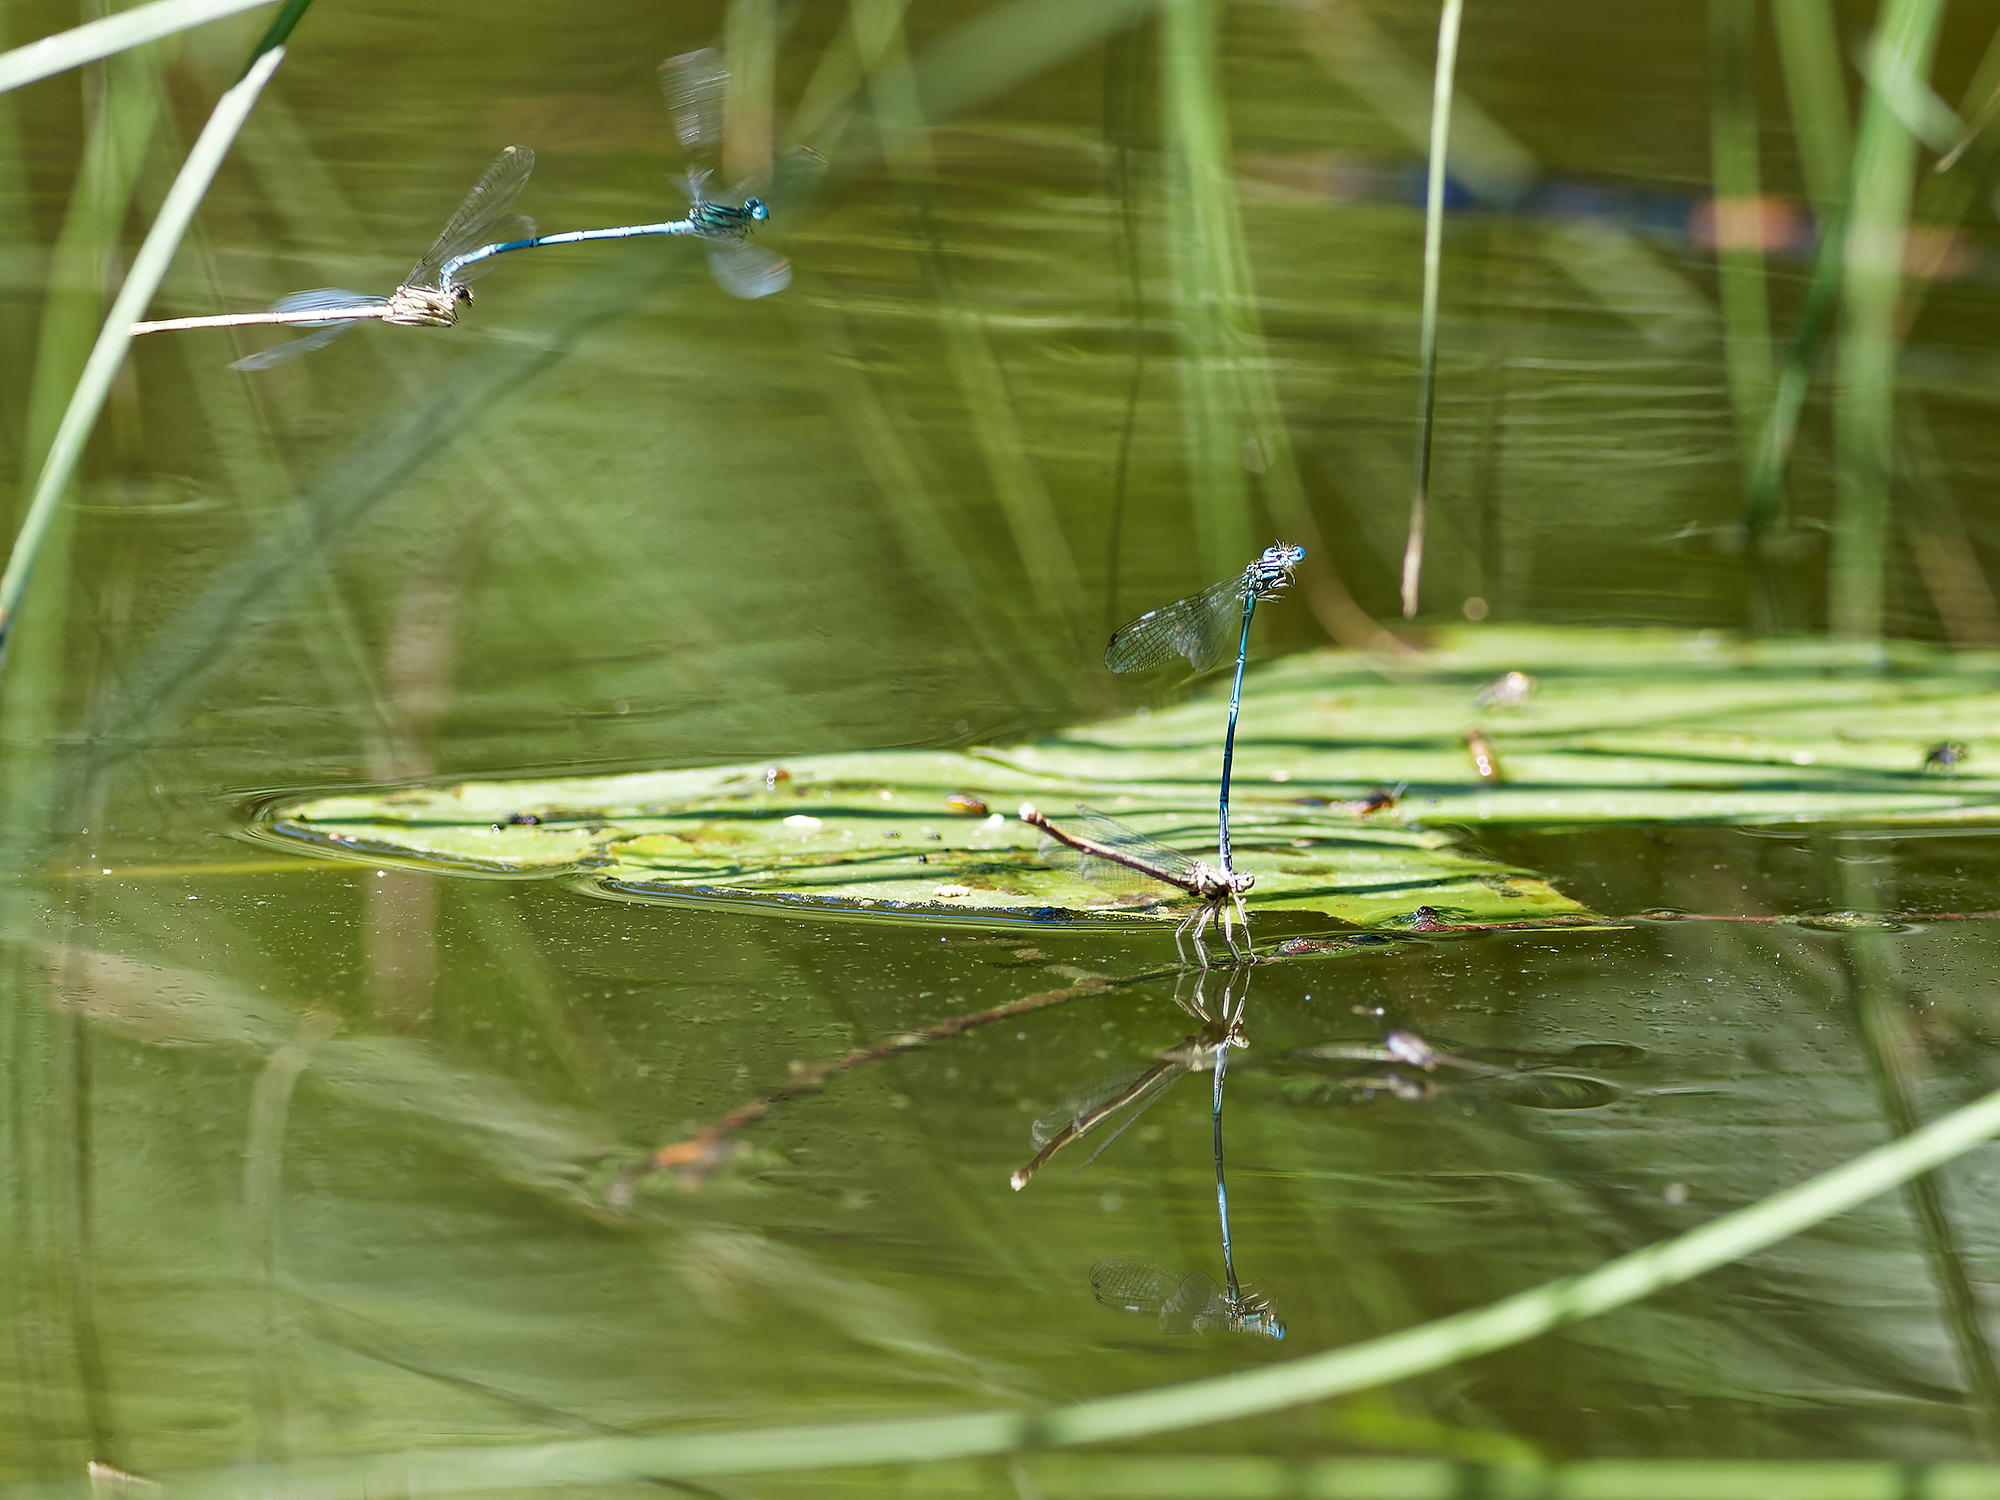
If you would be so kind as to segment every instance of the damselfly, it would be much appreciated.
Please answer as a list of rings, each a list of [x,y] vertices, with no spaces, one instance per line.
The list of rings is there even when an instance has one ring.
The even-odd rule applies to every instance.
[[[1163,1334],[1222,1331],[1254,1333],[1283,1340],[1286,1328],[1266,1299],[1243,1290],[1233,1297],[1203,1271],[1185,1275],[1157,1262],[1132,1256],[1107,1256],[1094,1263],[1090,1275],[1093,1294],[1101,1304],[1127,1311],[1155,1314]]]
[[[485,245],[460,255],[446,266],[447,275],[501,253],[541,246],[652,235],[697,237],[706,249],[712,274],[725,291],[740,298],[757,299],[783,290],[792,278],[789,262],[767,248],[749,243],[748,235],[769,218],[772,200],[784,205],[802,198],[826,168],[825,158],[803,146],[779,156],[771,188],[764,197],[754,194],[750,183],[741,184],[725,199],[710,199],[706,190],[714,154],[721,141],[728,72],[717,51],[704,49],[661,62],[657,73],[679,140],[692,166],[681,182],[691,207],[686,217],[656,223],[567,232]]]
[[[1276,542],[1238,576],[1142,615],[1115,632],[1105,650],[1105,666],[1114,673],[1150,671],[1183,656],[1198,675],[1223,663],[1231,633],[1240,612],[1240,628],[1222,768],[1219,804],[1218,853],[1223,873],[1233,870],[1229,826],[1229,798],[1234,741],[1251,623],[1257,603],[1274,596],[1293,581],[1293,573],[1305,555],[1303,547]]]
[[[1029,1163],[1012,1174],[1009,1183],[1018,1192],[1059,1152],[1124,1111],[1131,1111],[1088,1159],[1092,1162],[1162,1096],[1188,1074],[1214,1067],[1226,1047],[1246,1045],[1237,1021],[1227,1016],[1222,1022],[1204,1026],[1202,1030],[1161,1051],[1150,1068],[1113,1076],[1070,1096],[1058,1110],[1033,1122],[1032,1135],[1039,1152]]]
[[[456,323],[458,303],[472,301],[472,292],[452,267],[454,256],[496,235],[533,235],[533,220],[507,213],[534,168],[534,153],[526,147],[508,146],[493,161],[425,254],[388,299],[330,287],[302,292],[280,299],[269,312],[180,319],[133,324],[131,335],[187,329],[275,324],[315,328],[316,332],[234,362],[229,368],[248,371],[268,368],[326,345],[364,320],[375,319],[402,326],[446,327]]]
[[[1113,867],[1169,885],[1196,899],[1201,905],[1175,927],[1177,951],[1185,962],[1184,938],[1191,932],[1198,962],[1207,968],[1209,960],[1201,931],[1213,922],[1236,960],[1254,957],[1241,896],[1254,886],[1255,876],[1219,868],[1161,843],[1108,815],[1079,804],[1077,810],[1087,832],[1079,833],[1057,827],[1029,803],[1022,804],[1020,818],[1075,854],[1077,873],[1084,879],[1099,879]],[[1231,916],[1244,927],[1246,949],[1237,947]]]

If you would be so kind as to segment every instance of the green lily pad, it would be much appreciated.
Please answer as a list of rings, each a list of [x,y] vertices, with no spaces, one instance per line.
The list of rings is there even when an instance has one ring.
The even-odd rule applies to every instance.
[[[1027,797],[1059,816],[1078,800],[1092,801],[1162,841],[1199,855],[1215,848],[1212,791],[1159,796],[1012,770],[972,752],[892,751],[788,760],[777,780],[760,764],[537,782],[475,782],[382,795],[323,797],[277,809],[262,826],[265,836],[374,863],[393,862],[474,874],[566,876],[578,888],[605,897],[790,905],[827,913],[899,914],[983,922],[1078,920],[1177,922],[1194,909],[1191,901],[1149,881],[1139,894],[1111,894],[1051,865],[1038,854],[1041,836],[1015,815]],[[1232,824],[1237,865],[1258,877],[1245,905],[1252,912],[1301,911],[1372,926],[1430,908],[1463,920],[1497,920],[1583,913],[1533,874],[1461,851],[1450,835],[1306,807],[1270,806],[1244,812]]]
[[[1285,658],[1249,679],[1237,760],[1236,863],[1258,877],[1246,904],[1253,914],[1297,911],[1364,926],[1424,920],[1424,907],[1464,923],[1587,916],[1539,877],[1466,850],[1460,825],[1619,821],[1830,821],[1959,822],[1999,818],[2000,744],[2000,658],[1901,646],[1889,654],[1817,642],[1735,644],[1712,633],[1479,629],[1445,632],[1434,651],[1399,662],[1326,651]],[[560,780],[481,782],[298,801],[269,812],[257,831],[292,847],[477,875],[562,877],[591,894],[631,900],[710,901],[990,923],[1063,920],[1178,922],[1192,907],[1165,887],[1116,897],[1049,865],[1015,811],[1025,799],[1058,816],[1085,801],[1197,856],[1212,851],[1222,698],[1208,688],[1190,702],[1002,749],[853,753],[787,761]],[[1925,768],[1926,750],[1947,739],[1968,746],[1955,776]],[[1478,729],[1502,774],[1482,779],[1466,741]],[[1371,794],[1406,783],[1397,810],[1366,810]],[[1490,691],[1505,672],[1529,674],[1533,690]]]

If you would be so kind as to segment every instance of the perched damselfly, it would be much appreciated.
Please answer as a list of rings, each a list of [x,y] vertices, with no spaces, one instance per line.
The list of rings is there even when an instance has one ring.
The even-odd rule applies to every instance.
[[[754,300],[783,290],[791,280],[790,262],[769,249],[749,242],[748,235],[769,218],[773,200],[786,205],[803,197],[826,168],[825,157],[805,146],[780,154],[768,190],[746,182],[722,199],[709,198],[706,191],[715,153],[722,140],[728,72],[718,52],[704,49],[665,60],[657,69],[662,91],[691,170],[680,181],[691,206],[685,217],[654,223],[575,231],[484,245],[459,255],[445,267],[448,276],[502,253],[551,245],[655,235],[696,237],[704,245],[715,280],[733,296]]]
[[[1254,886],[1255,875],[1221,869],[1157,841],[1110,816],[1079,804],[1076,810],[1085,827],[1082,833],[1058,827],[1029,803],[1022,804],[1020,821],[1036,828],[1074,855],[1077,872],[1082,879],[1100,879],[1107,874],[1129,872],[1175,887],[1201,904],[1175,927],[1177,952],[1186,960],[1185,937],[1191,933],[1198,962],[1206,968],[1210,959],[1201,932],[1211,922],[1220,932],[1234,959],[1254,958],[1241,896]],[[1231,916],[1244,927],[1245,949],[1237,947]],[[1044,857],[1054,856],[1055,850],[1045,845]]]
[[[388,298],[327,287],[293,294],[279,300],[266,313],[225,315],[136,323],[129,330],[133,336],[160,331],[273,324],[311,328],[318,331],[235,361],[229,368],[248,371],[266,369],[326,345],[364,320],[375,319],[402,326],[446,327],[456,323],[458,303],[472,301],[471,289],[448,267],[460,253],[497,235],[533,235],[533,220],[507,213],[534,168],[534,153],[526,147],[508,146],[494,159],[429,249]]]
[[[1197,675],[1223,664],[1232,632],[1236,634],[1237,650],[1220,784],[1217,854],[1224,874],[1233,870],[1229,823],[1229,801],[1234,742],[1252,618],[1257,604],[1278,594],[1293,581],[1293,573],[1304,557],[1303,547],[1275,542],[1239,575],[1138,617],[1114,633],[1105,651],[1105,664],[1112,673],[1148,672],[1183,656]]]

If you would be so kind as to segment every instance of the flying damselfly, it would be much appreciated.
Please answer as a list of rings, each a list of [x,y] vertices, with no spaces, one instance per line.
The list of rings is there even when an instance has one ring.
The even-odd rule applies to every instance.
[[[533,235],[533,220],[507,213],[534,168],[534,153],[526,147],[508,146],[494,159],[431,246],[387,299],[332,287],[290,294],[264,313],[223,315],[137,323],[129,330],[133,336],[162,331],[273,324],[311,328],[318,331],[235,361],[229,368],[247,371],[265,369],[323,347],[364,320],[374,319],[401,326],[449,327],[457,321],[459,303],[473,300],[470,287],[448,267],[460,253],[496,235]]]
[[[718,51],[703,49],[663,61],[658,70],[660,85],[690,169],[680,181],[691,208],[684,217],[655,223],[566,232],[484,245],[461,254],[445,266],[447,276],[503,253],[543,246],[654,235],[695,237],[703,244],[714,279],[732,296],[754,300],[783,290],[792,279],[789,261],[767,248],[750,242],[748,236],[769,219],[772,202],[787,206],[803,198],[826,169],[825,157],[807,147],[797,147],[778,156],[768,189],[748,181],[720,199],[707,196],[716,151],[722,141],[728,73]]]

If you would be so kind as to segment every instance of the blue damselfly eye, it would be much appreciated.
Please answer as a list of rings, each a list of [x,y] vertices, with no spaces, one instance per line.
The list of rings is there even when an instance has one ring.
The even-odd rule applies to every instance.
[[[761,222],[769,217],[769,207],[759,199],[751,198],[746,201],[743,206],[743,211],[751,218]]]

